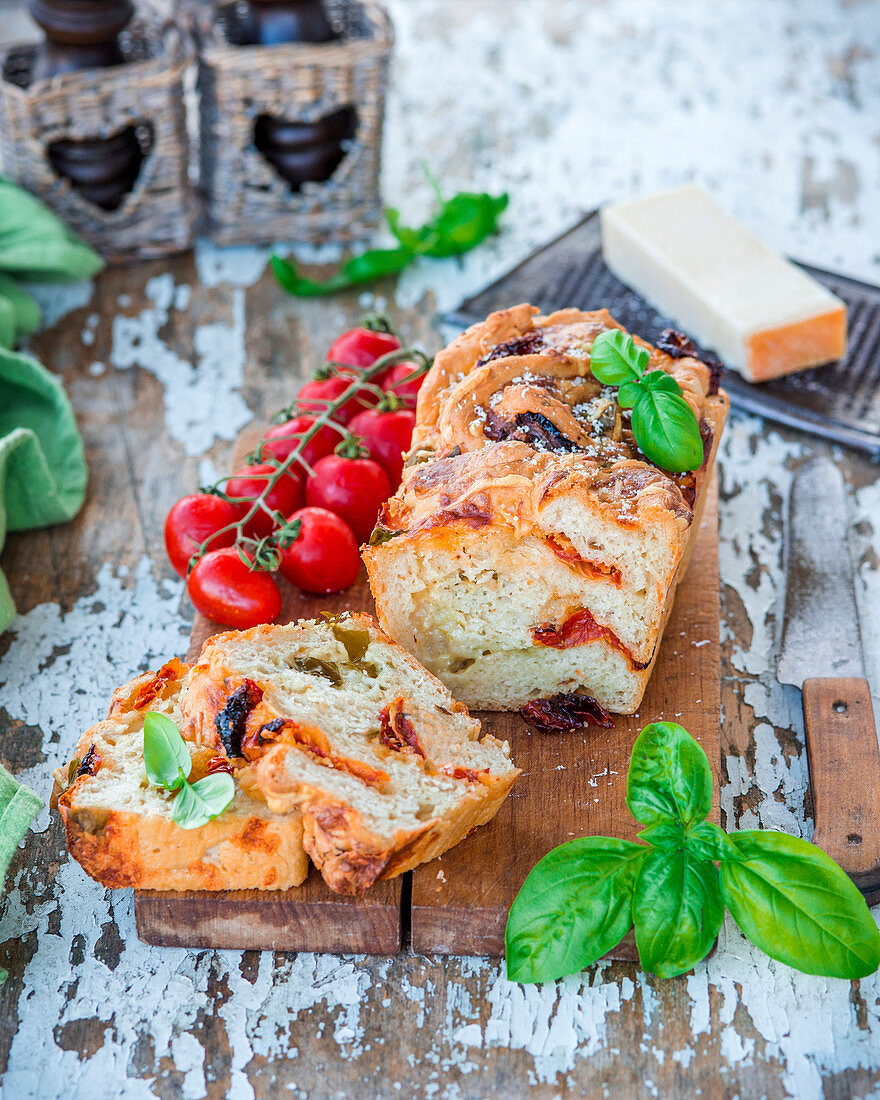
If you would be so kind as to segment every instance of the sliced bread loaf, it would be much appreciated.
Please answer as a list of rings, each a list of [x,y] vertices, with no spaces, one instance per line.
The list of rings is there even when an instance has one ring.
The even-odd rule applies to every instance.
[[[359,895],[378,878],[392,877],[442,853],[495,814],[519,772],[510,762],[508,744],[480,734],[480,725],[438,680],[383,634],[367,615],[346,615],[332,621],[307,622],[226,633],[209,639],[191,670],[176,660],[123,686],[114,694],[108,718],[82,735],[71,763],[55,773],[62,791],[58,803],[71,853],[92,876],[107,886],[152,889],[282,889],[300,884],[307,875],[309,854],[332,890]],[[181,829],[170,817],[174,795],[148,783],[143,759],[144,719],[148,711],[162,712],[178,725],[191,751],[193,782],[214,770],[229,770],[235,777],[235,797],[229,808],[201,828]]]
[[[243,770],[238,771],[234,801],[222,815],[195,829],[182,829],[170,818],[174,794],[148,784],[143,757],[143,726],[147,711],[163,713],[180,726],[183,722],[180,710],[181,687],[188,668],[174,659],[156,673],[145,674],[116,690],[108,718],[89,729],[80,739],[69,766],[56,770],[55,778],[61,793],[57,801],[70,853],[92,877],[109,887],[167,890],[260,888],[283,889],[303,883],[309,865],[302,843],[302,817],[298,812],[276,813],[269,809],[264,799],[246,793]],[[207,774],[214,755],[208,748],[191,744],[193,782]]]
[[[274,812],[303,812],[303,845],[332,890],[359,895],[377,879],[392,877],[440,854],[494,816],[519,772],[510,762],[508,743],[480,734],[480,725],[443,685],[383,633],[369,616],[350,614],[326,621],[309,621],[218,635],[208,641],[188,678],[181,704],[187,737],[212,752],[240,755],[255,762],[251,781]]]

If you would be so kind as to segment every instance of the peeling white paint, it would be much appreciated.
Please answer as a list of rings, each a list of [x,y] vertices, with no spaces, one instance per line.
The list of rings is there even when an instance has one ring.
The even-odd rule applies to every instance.
[[[219,321],[196,326],[192,336],[196,362],[187,361],[160,336],[160,330],[168,322],[172,310],[182,313],[188,304],[189,287],[175,285],[171,274],[165,273],[149,280],[144,291],[153,304],[134,317],[118,315],[113,319],[113,342],[109,362],[119,370],[137,366],[153,374],[163,385],[167,427],[171,436],[183,445],[186,455],[197,456],[207,451],[216,439],[233,440],[253,416],[239,393],[244,380],[245,354],[245,291],[239,287],[231,289],[231,317],[229,322]]]

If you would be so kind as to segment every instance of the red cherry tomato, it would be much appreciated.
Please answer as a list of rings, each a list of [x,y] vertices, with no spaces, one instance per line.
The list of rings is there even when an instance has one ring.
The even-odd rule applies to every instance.
[[[297,403],[301,408],[316,415],[324,412],[328,404],[340,397],[345,390],[352,384],[353,378],[340,376],[334,376],[324,379],[317,379],[307,383],[299,392]],[[378,398],[369,393],[361,393],[347,400],[334,414],[334,419],[341,424],[347,424],[353,416],[365,408],[377,404]]]
[[[216,532],[240,519],[242,514],[239,508],[216,496],[208,494],[193,494],[185,497],[175,503],[169,512],[164,525],[164,536],[167,555],[175,571],[182,577],[186,578],[190,559],[200,544]],[[232,529],[212,541],[207,549],[212,550],[230,546],[235,542],[236,532]]]
[[[334,454],[321,459],[314,465],[314,473],[306,482],[306,500],[308,505],[326,508],[348,522],[360,544],[367,540],[375,524],[381,504],[391,495],[391,485],[387,474],[380,464],[368,458],[347,458]]]
[[[324,594],[340,591],[351,586],[357,578],[360,568],[358,544],[348,524],[336,514],[319,507],[306,507],[290,516],[288,522],[301,521],[300,535],[289,547],[281,551],[280,571],[292,584],[309,593]]]
[[[197,611],[212,620],[237,629],[244,629],[275,620],[281,611],[281,598],[278,586],[270,574],[252,570],[242,561],[236,548],[230,547],[207,553],[200,560],[190,574],[187,584],[188,593]]]
[[[363,327],[358,327],[344,333],[335,340],[328,351],[326,358],[328,362],[335,362],[361,368],[367,368],[384,355],[399,349],[401,345],[397,337],[389,333],[373,331]]]
[[[403,456],[410,448],[415,421],[415,415],[411,410],[402,408],[394,411],[366,410],[353,418],[349,425],[349,430],[360,439],[369,452],[369,456],[386,470],[393,488],[400,484],[403,468]]]
[[[381,375],[379,384],[383,390],[393,392],[404,401],[410,407],[415,408],[417,395],[426,377],[424,374],[414,380],[404,381],[407,377],[419,368],[417,363],[406,361],[392,367]]]
[[[250,508],[249,500],[253,500],[265,490],[268,480],[275,472],[275,467],[267,464],[249,466],[236,472],[227,483],[225,490],[231,498],[246,498],[240,506],[246,510]],[[289,472],[282,475],[267,495],[265,502],[268,509],[281,512],[285,517],[303,505],[303,483],[300,475]],[[261,508],[245,526],[244,533],[252,537],[260,538],[270,534],[275,525],[270,515]]]
[[[265,433],[262,444],[261,455],[274,457],[278,462],[283,462],[297,446],[300,439],[314,424],[315,418],[310,416],[297,416],[282,424],[274,426]],[[328,426],[323,426],[306,444],[301,453],[305,461],[311,465],[324,455],[332,453],[342,437],[339,432]],[[301,471],[302,467],[296,465],[292,470]]]

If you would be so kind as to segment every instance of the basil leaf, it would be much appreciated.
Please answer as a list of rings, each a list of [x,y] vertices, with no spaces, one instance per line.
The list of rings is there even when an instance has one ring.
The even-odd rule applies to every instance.
[[[724,910],[717,868],[712,863],[695,859],[685,850],[677,851],[649,850],[642,863],[635,885],[633,912],[636,943],[642,968],[663,978],[672,977],[686,972],[707,955],[716,938],[722,922]]]
[[[703,442],[695,415],[683,397],[660,389],[642,387],[632,411],[632,431],[640,450],[655,465],[672,473],[698,469],[703,463]]]
[[[617,392],[617,403],[622,408],[632,408],[634,405],[641,391],[641,380],[637,380],[622,383]]]
[[[0,296],[0,348],[12,349],[16,341],[16,319],[15,310],[12,304],[7,298]]]
[[[682,391],[678,382],[664,371],[660,370],[653,370],[643,375],[640,385],[655,392],[664,392],[682,396]]]
[[[508,205],[508,195],[493,196],[486,193],[460,192],[442,204],[437,214],[419,229],[401,226],[399,211],[389,207],[385,212],[390,230],[402,245],[417,253],[437,258],[443,258],[464,253],[475,247],[497,230],[499,216]]]
[[[143,751],[145,768],[148,780],[153,785],[173,790],[189,777],[192,765],[191,753],[176,724],[166,716],[156,712],[147,712],[144,723],[144,744]]]
[[[38,327],[41,317],[40,309],[36,301],[12,279],[7,276],[0,274],[0,299],[8,303],[11,307],[14,315],[15,337],[16,342],[31,334]]]
[[[511,981],[532,982],[552,980],[581,970],[595,961],[619,942],[631,927],[631,900],[634,880],[641,862],[649,850],[641,845],[613,838],[590,836],[565,843],[551,851],[530,872],[510,910],[506,931],[507,976]]]
[[[674,723],[660,722],[650,724],[643,729],[633,747],[628,771],[626,801],[632,815],[642,824],[652,825],[658,822],[679,822],[686,826],[708,816],[711,809],[713,785],[712,773],[705,752],[684,728]]]
[[[429,256],[441,258],[462,254],[474,248],[497,230],[499,216],[508,205],[508,197],[506,193],[496,197],[485,193],[460,192],[443,204],[437,217],[427,224],[428,240],[433,242],[424,247],[424,253]]]
[[[880,965],[880,933],[861,894],[845,873],[823,851],[800,838],[780,832],[748,831],[730,834],[728,838],[741,857],[740,861],[721,863],[721,881],[724,899],[735,921],[749,940],[771,957],[809,974],[855,979],[872,974]]]
[[[232,776],[224,771],[206,776],[193,784],[185,783],[174,800],[171,817],[180,828],[189,829],[201,827],[220,814],[231,804],[235,793],[235,784]]]
[[[409,228],[401,225],[399,209],[387,207],[385,211],[386,220],[391,232],[401,245],[415,253],[421,253],[426,245],[428,231],[426,227],[419,229]]]
[[[649,360],[649,352],[644,348],[635,344],[632,336],[616,329],[601,332],[595,339],[590,350],[590,368],[593,376],[604,384],[617,385],[638,380],[642,375]]]
[[[93,276],[105,266],[103,260],[77,236],[41,201],[0,175],[0,269],[34,278],[77,280]]]
[[[637,833],[639,840],[661,850],[682,850],[686,844],[686,833],[684,825],[679,822],[668,820],[660,820]]]
[[[741,857],[728,836],[721,828],[712,822],[702,821],[688,826],[686,833],[686,845],[689,852],[697,858],[710,861],[739,860]]]

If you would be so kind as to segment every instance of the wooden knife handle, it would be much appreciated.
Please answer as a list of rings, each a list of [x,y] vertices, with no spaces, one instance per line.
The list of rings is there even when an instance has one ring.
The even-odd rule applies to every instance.
[[[873,893],[880,885],[880,749],[868,681],[857,678],[818,678],[804,681],[803,704],[815,823],[813,841],[837,862],[864,891]]]

